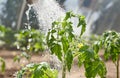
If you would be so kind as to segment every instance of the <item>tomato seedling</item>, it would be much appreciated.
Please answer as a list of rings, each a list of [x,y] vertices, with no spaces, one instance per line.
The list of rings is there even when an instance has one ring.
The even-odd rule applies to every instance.
[[[97,53],[101,47],[102,48],[103,47],[105,51],[104,52],[104,56],[106,60],[107,60],[111,58],[116,67],[116,71],[117,73],[116,74],[117,78],[119,78],[119,65],[120,51],[120,33],[118,33],[114,31],[109,31],[105,32],[102,36],[102,37],[99,41],[95,43],[94,48]]]

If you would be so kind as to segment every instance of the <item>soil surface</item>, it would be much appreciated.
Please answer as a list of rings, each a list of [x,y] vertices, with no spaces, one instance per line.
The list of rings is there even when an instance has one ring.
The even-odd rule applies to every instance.
[[[0,57],[4,58],[6,63],[6,69],[4,73],[1,73],[0,71],[0,78],[14,78],[14,75],[17,70],[22,69],[20,68],[27,64],[32,62],[36,63],[45,62],[49,62],[50,60],[50,56],[49,54],[45,52],[45,53],[36,54],[32,56],[31,61],[28,62],[27,60],[23,58],[24,59],[21,59],[20,63],[16,62],[13,61],[13,58],[17,55],[21,53],[18,51],[1,50],[0,51]],[[84,69],[83,65],[81,68],[78,68],[77,64],[77,61],[75,58],[73,66],[70,73],[67,72],[67,78],[85,78],[84,73],[85,72]],[[110,59],[109,61],[105,62],[107,69],[107,77],[105,78],[116,78],[116,70],[114,65]],[[60,73],[61,75],[61,71],[59,71],[59,78],[61,78],[60,75],[61,77]],[[100,53],[100,56],[103,57],[103,55],[104,54]],[[100,77],[95,77],[98,78]]]

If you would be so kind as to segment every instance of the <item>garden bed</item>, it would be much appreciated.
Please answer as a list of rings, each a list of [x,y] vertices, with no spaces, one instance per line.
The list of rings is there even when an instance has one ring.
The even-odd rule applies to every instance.
[[[1,73],[0,71],[0,78],[14,78],[14,75],[13,74],[23,66],[26,64],[28,64],[28,61],[25,59],[21,59],[20,63],[16,62],[13,61],[13,59],[16,55],[20,53],[19,51],[15,51],[11,50],[13,51],[9,50],[0,50],[0,57],[4,58],[6,63],[6,69],[4,73]],[[85,78],[84,74],[84,70],[83,66],[79,69],[76,64],[77,64],[77,60],[74,60],[74,64],[71,70],[71,73],[67,73],[67,78]],[[37,55],[36,54],[32,56],[30,63],[31,62],[38,63],[44,61],[49,62],[49,57],[50,57],[48,53],[41,53]],[[110,60],[106,62],[105,61],[108,73],[107,74],[107,78],[115,78],[116,76],[116,72],[115,67],[111,60]],[[101,53],[102,54],[98,54],[103,57],[103,54]],[[61,73],[61,72],[62,71],[58,72]],[[59,76],[60,78],[60,75]]]

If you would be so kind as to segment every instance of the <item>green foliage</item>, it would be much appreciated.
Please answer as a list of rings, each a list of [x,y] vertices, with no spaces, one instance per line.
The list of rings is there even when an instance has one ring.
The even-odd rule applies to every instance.
[[[17,61],[18,60],[19,62],[21,57],[26,57],[24,58],[30,59],[30,55],[33,53],[37,53],[44,50],[45,49],[44,36],[40,31],[41,30],[30,29],[27,29],[19,31],[19,33],[17,34],[15,34],[16,40],[15,44],[19,50],[22,50],[23,52],[20,56],[16,56],[14,59],[14,61]]]
[[[5,70],[5,63],[4,59],[0,57],[0,64],[1,68],[0,68],[3,73]]]
[[[66,78],[65,77],[66,68],[70,73],[71,65],[72,67],[73,58],[77,56],[79,61],[79,65],[80,67],[83,63],[86,71],[85,74],[87,78],[94,78],[98,75],[102,78],[104,78],[106,74],[106,69],[104,64],[101,59],[100,59],[98,55],[92,48],[87,45],[81,44],[83,43],[78,44],[78,42],[82,42],[81,35],[82,37],[82,35],[85,31],[86,25],[84,16],[76,15],[71,12],[67,12],[65,17],[64,19],[60,21],[56,21],[52,23],[52,28],[53,29],[49,30],[47,37],[47,42],[48,46],[50,49],[52,54],[55,54],[62,63],[63,63],[62,78]],[[78,22],[77,27],[81,27],[81,31],[79,39],[79,41],[78,41],[77,41],[76,35],[74,34],[73,29],[73,23],[71,22],[71,18],[74,18],[72,17],[78,18]]]
[[[73,17],[77,17],[79,21],[77,26],[79,27],[82,26],[80,36],[86,31],[85,30],[86,24],[84,20],[84,17],[79,15],[76,15],[71,12],[67,12],[65,17],[62,21],[58,22],[58,21],[53,22],[52,27],[51,31],[50,29],[47,36],[47,42],[48,46],[50,49],[52,54],[55,54],[58,58],[59,60],[63,62],[63,72],[65,72],[66,70],[67,67],[68,71],[70,71],[72,65],[73,59],[74,57],[78,56],[79,64],[80,67],[83,63],[86,71],[85,74],[87,78],[91,77],[94,78],[98,75],[102,78],[104,78],[106,74],[105,64],[104,66],[104,64],[98,56],[98,54],[93,51],[95,50],[91,49],[88,45],[83,45],[82,43],[78,45],[74,45],[74,42],[76,42],[76,38],[74,33],[73,32],[73,26],[72,26],[73,24],[70,19]],[[65,76],[64,73],[61,75],[64,75],[64,76],[61,77],[64,78],[65,78]],[[78,37],[80,38],[82,37]],[[78,44],[77,42],[76,44]]]
[[[114,31],[109,31],[105,32],[102,36],[101,40],[99,40],[99,41],[95,43],[94,48],[97,53],[101,47],[102,48],[103,47],[105,51],[104,54],[105,59],[107,60],[111,58],[116,67],[117,73],[117,78],[119,78],[119,63],[120,49],[120,33],[118,33]]]
[[[94,48],[96,51],[96,52],[100,51],[98,50],[103,47],[105,49],[104,56],[107,61],[111,56],[113,62],[115,63],[118,59],[120,52],[120,34],[114,31],[107,31],[109,32],[105,32],[102,36],[101,40],[99,40],[99,41],[95,43]]]
[[[55,54],[58,58],[59,60],[65,63],[65,67],[66,65],[69,72],[70,71],[73,60],[73,54],[70,48],[71,43],[73,40],[74,38],[75,40],[75,35],[73,31],[73,22],[71,22],[71,18],[77,18],[79,22],[78,23],[77,27],[80,27],[80,25],[82,29],[81,32],[80,36],[84,33],[86,25],[84,18],[84,16],[79,16],[81,15],[74,14],[71,12],[67,12],[65,18],[63,20],[59,21],[54,21],[52,24],[52,29],[49,30],[47,37],[47,42],[48,46],[50,49],[52,54]]]
[[[80,66],[83,64],[85,68],[85,74],[87,78],[95,78],[98,74],[101,78],[105,78],[106,73],[106,69],[104,63],[99,57],[97,53],[95,53],[95,51],[87,45],[85,44],[83,44],[79,49],[78,53],[77,51],[75,55],[77,54],[79,62],[78,60],[79,67]]]
[[[16,77],[19,78],[25,78],[23,77],[28,78],[57,78],[58,74],[57,70],[51,69],[49,65],[45,62],[43,62],[39,64],[34,64],[34,63],[26,65],[26,66],[19,71],[17,73]]]
[[[41,30],[29,29],[31,30],[27,29],[24,29],[26,30],[22,30],[17,34],[15,35],[16,39],[15,45],[17,45],[17,48],[23,51],[35,52],[42,51],[43,51],[45,47],[44,46],[44,40],[43,42],[44,38],[44,35],[39,31]]]
[[[15,39],[14,35],[16,31],[11,31],[13,30],[4,26],[0,26],[0,40],[4,42],[4,47],[13,47],[13,42],[14,44]]]
[[[109,32],[105,32],[103,35],[102,43],[104,46],[105,50],[105,54],[104,55],[107,60],[109,57],[112,57],[112,61],[114,62],[117,61],[120,53],[120,34],[116,32],[112,31],[107,31]]]

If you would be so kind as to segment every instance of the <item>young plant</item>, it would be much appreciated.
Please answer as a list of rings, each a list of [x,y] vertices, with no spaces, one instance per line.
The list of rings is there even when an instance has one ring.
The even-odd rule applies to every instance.
[[[47,37],[47,42],[48,46],[50,49],[52,54],[55,54],[62,63],[62,78],[65,78],[66,76],[66,72],[67,70],[70,71],[73,60],[73,54],[70,47],[72,41],[74,40],[75,36],[75,35],[73,31],[73,22],[71,22],[71,18],[76,18],[78,19],[78,23],[77,27],[80,27],[81,25],[81,32],[80,36],[81,35],[84,33],[86,25],[85,20],[84,21],[85,17],[84,16],[76,15],[71,12],[67,12],[65,18],[63,20],[59,21],[54,21],[52,24],[52,29],[49,30]]]
[[[29,58],[28,57],[33,53],[37,53],[35,52],[39,53],[37,52],[42,51],[45,49],[44,39],[44,35],[38,30],[32,29],[24,29],[26,30],[21,30],[18,34],[14,35],[16,36],[16,40],[15,44],[19,50],[24,51],[22,55],[21,53],[21,55],[16,57],[16,58],[20,57],[24,57],[25,56],[28,60]]]
[[[98,52],[101,47],[103,47],[105,49],[104,56],[106,60],[110,59],[111,58],[116,67],[117,74],[116,72],[117,78],[119,78],[120,77],[119,74],[119,66],[120,52],[120,33],[118,33],[114,31],[107,31],[109,32],[105,32],[102,36],[101,40],[97,42],[96,43],[94,46],[95,51]]]
[[[92,50],[94,49],[92,49],[87,45],[79,44],[80,47],[76,47],[78,46],[77,44],[79,43],[76,43],[76,45],[74,45],[74,42],[76,42],[76,36],[73,31],[73,21],[72,23],[71,18],[78,18],[78,22],[77,27],[81,27],[81,30],[79,40],[81,40],[81,36],[85,31],[86,25],[85,21],[85,17],[84,16],[76,15],[71,12],[67,12],[65,17],[64,19],[60,21],[56,21],[52,23],[52,27],[49,31],[47,37],[47,43],[50,50],[52,54],[55,54],[62,63],[62,78],[66,78],[66,71],[68,70],[70,72],[73,60],[73,58],[77,56],[79,61],[79,65],[80,67],[83,63],[86,71],[86,77],[89,78],[95,78],[97,74],[98,75],[102,78],[104,78],[106,74],[105,64],[104,66],[104,64],[98,56],[99,55]]]
[[[0,57],[0,64],[1,68],[0,68],[3,73],[5,70],[5,63],[4,59]]]
[[[26,66],[16,73],[16,77],[19,78],[57,78],[58,74],[57,70],[51,69],[49,65],[45,62],[43,62],[39,64],[34,64],[34,63],[26,65]]]

